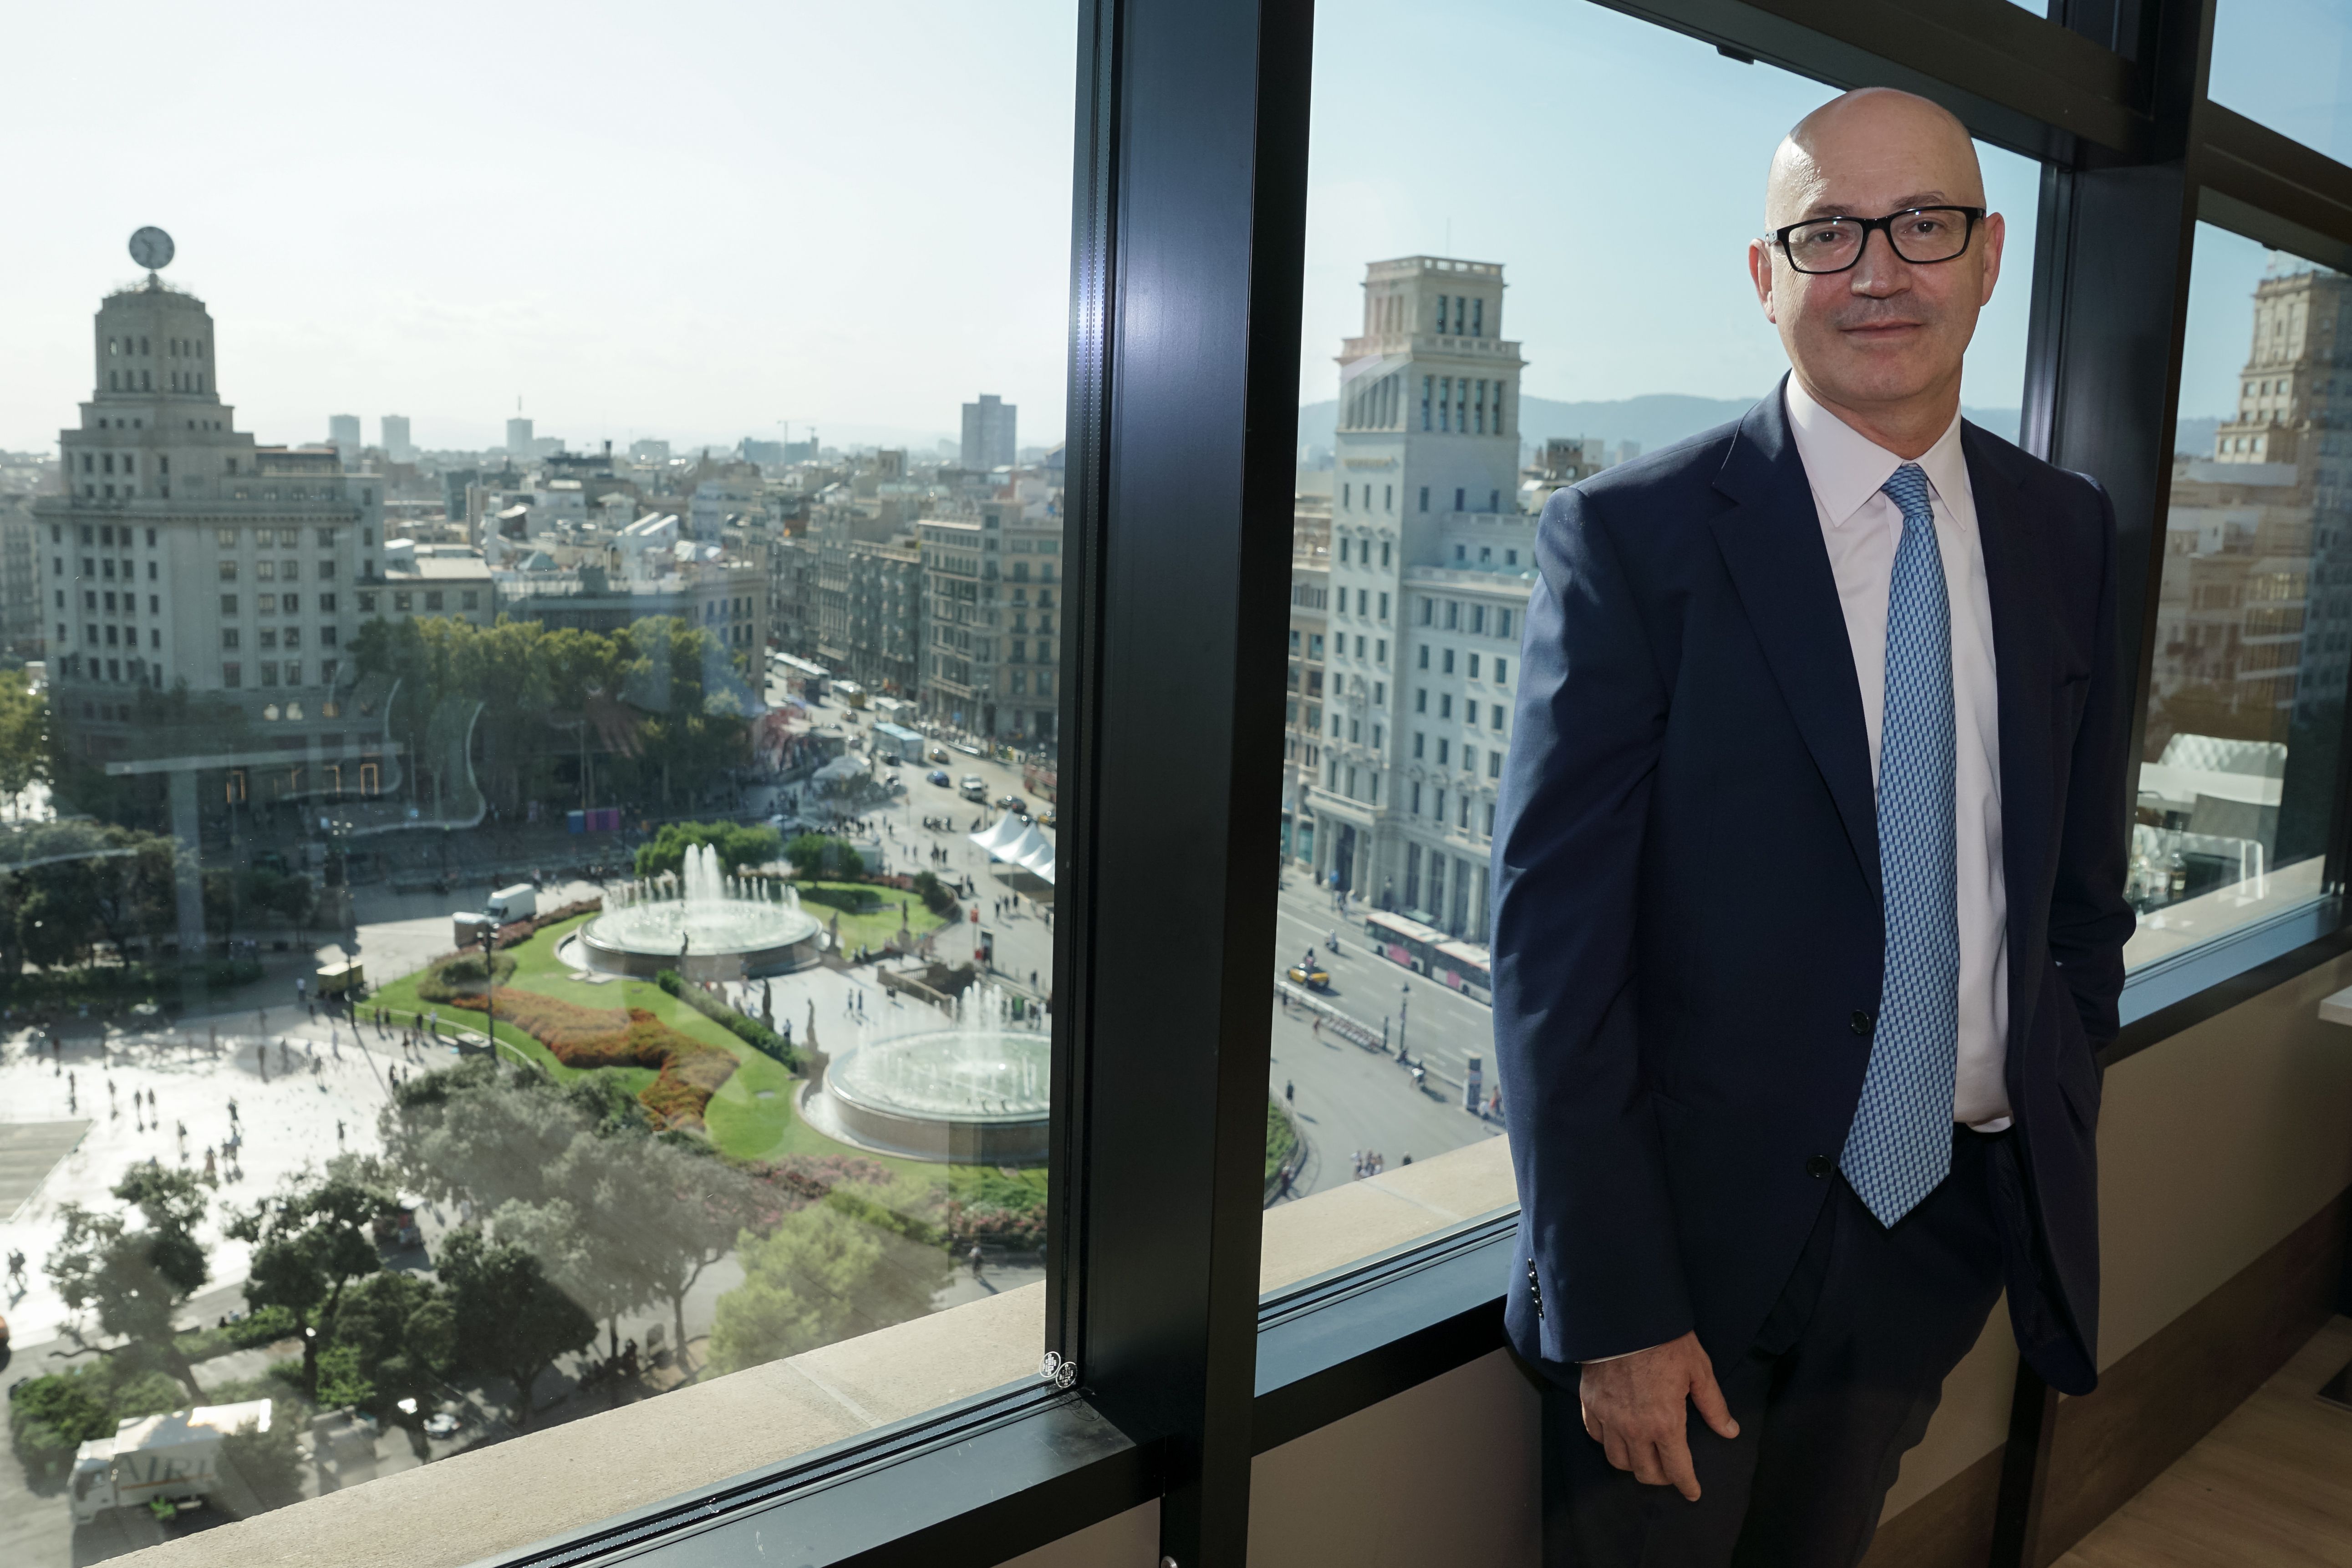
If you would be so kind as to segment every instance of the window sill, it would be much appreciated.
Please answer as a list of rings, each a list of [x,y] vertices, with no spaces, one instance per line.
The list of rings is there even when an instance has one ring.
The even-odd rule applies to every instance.
[[[650,1552],[704,1525],[696,1554],[802,1500],[793,1480],[867,1462],[866,1485],[812,1480],[806,1500],[862,1499],[850,1512],[871,1527],[897,1519],[914,1538],[946,1526],[921,1516],[954,1503],[957,1477],[1000,1501],[1018,1487],[1053,1488],[1085,1468],[1129,1478],[1101,1495],[1103,1515],[1142,1500],[1141,1459],[1069,1398],[1023,1407],[1045,1342],[1045,1288],[1037,1284],[354,1487],[152,1549],[139,1559],[161,1568],[254,1568],[257,1564],[331,1562],[352,1568],[454,1568],[496,1557],[524,1563],[570,1560],[565,1537],[606,1539],[634,1513]],[[1265,1215],[1261,1289],[1283,1293],[1269,1305],[1259,1384],[1262,1406],[1278,1398],[1285,1426],[1334,1419],[1500,1343],[1501,1245],[1475,1226],[1431,1248],[1422,1243],[1514,1201],[1507,1140],[1497,1137],[1275,1208]],[[919,1453],[925,1421],[959,1401],[1008,1406],[1000,1416],[976,1408],[936,1453]],[[899,1423],[908,1426],[909,1451],[864,1462],[859,1447]],[[773,1504],[719,1503],[787,1461]],[[795,1562],[844,1562],[864,1548],[821,1552],[794,1514]],[[942,1466],[918,1482],[906,1462]],[[1094,1521],[1064,1514],[1055,1534]]]

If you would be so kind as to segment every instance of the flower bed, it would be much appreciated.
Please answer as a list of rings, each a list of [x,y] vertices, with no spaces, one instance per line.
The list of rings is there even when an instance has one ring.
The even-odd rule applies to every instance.
[[[656,1079],[637,1098],[665,1126],[702,1126],[709,1100],[738,1068],[731,1053],[681,1034],[645,1009],[633,1007],[625,1010],[592,1008],[520,990],[499,995],[497,1019],[518,1026],[541,1043],[564,1065],[578,1068],[635,1066],[658,1068]],[[487,1014],[491,1004],[486,995],[456,998],[453,1006]]]

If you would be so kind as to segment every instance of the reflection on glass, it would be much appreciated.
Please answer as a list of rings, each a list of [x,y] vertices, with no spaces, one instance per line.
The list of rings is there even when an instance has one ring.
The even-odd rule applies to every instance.
[[[854,259],[861,238],[797,252],[794,293],[741,289],[743,256],[793,248],[735,201],[729,245],[537,256],[522,288],[489,256],[441,280],[431,248],[388,247],[371,204],[314,214],[366,285],[326,301],[273,282],[217,159],[192,155],[168,205],[204,211],[203,244],[142,230],[127,263],[79,264],[9,299],[72,353],[15,364],[0,472],[0,1235],[13,1447],[0,1458],[0,1558],[26,1568],[96,1559],[793,1357],[808,1447],[1034,1372],[1041,1342],[1061,616],[1064,218],[1054,201],[951,267],[933,247],[919,290]],[[1059,7],[1030,26],[919,29],[958,80],[985,54],[990,89],[942,87],[930,114],[991,138],[1000,171],[1066,191],[1073,27]],[[1001,198],[976,186],[936,190],[914,211],[862,184],[828,202],[861,229],[981,227]],[[665,154],[688,188],[715,162],[751,185],[773,163],[704,121]],[[271,347],[351,331],[376,290],[435,324],[344,355]],[[954,1310],[990,1316],[920,1357],[862,1337]],[[880,301],[852,337],[824,328],[856,281]],[[403,144],[412,176],[471,179],[472,154],[436,171],[429,141]],[[488,143],[497,106],[469,94],[446,117]],[[417,399],[415,417],[328,413],[359,397]],[[56,205],[120,245],[119,220],[66,191]],[[772,363],[792,358],[793,422],[778,428]],[[1017,68],[1046,84],[1009,109],[996,88]],[[523,1500],[484,1530],[536,1532]]]
[[[2214,17],[2209,94],[2217,102],[2339,161],[2352,161],[2352,14],[2332,0],[2218,0]]]
[[[1735,258],[1760,219],[1763,170],[1780,136],[1828,92],[1596,7],[1500,5],[1487,20],[1569,76],[1577,109],[1503,100],[1490,108],[1504,146],[1573,146],[1579,179],[1557,200],[1524,201],[1536,163],[1456,159],[1442,141],[1365,142],[1339,89],[1317,95],[1286,693],[1280,945],[1276,952],[1265,1282],[1276,1285],[1514,1201],[1491,1056],[1487,921],[1494,794],[1507,749],[1538,514],[1552,490],[1738,417],[1775,385],[1786,362]],[[2013,438],[2027,316],[2026,271],[2014,269],[1980,321],[1968,382],[1968,417]],[[1318,72],[1335,87],[1376,66],[1407,14],[1373,0],[1318,11]],[[2011,264],[2032,254],[2036,170],[2023,160],[1982,148],[1990,205],[2007,216]],[[1642,208],[1661,187],[1677,191],[1677,217],[1633,267],[1597,239],[1614,212]],[[1340,1227],[1317,1218],[1318,1194],[1369,1183]],[[1690,106],[1691,121],[1663,127],[1649,107],[1667,100]],[[1475,234],[1475,248],[1438,249],[1449,231]]]
[[[2345,323],[2346,279],[2337,273],[2200,226],[2191,295],[2186,377],[2227,345],[2248,344],[2231,382],[2182,386],[2184,417],[2173,476],[2128,891],[2142,916],[2126,960],[2141,964],[2316,896],[2336,769],[2352,630],[2351,541],[2346,539],[2339,398],[2352,389],[2352,323]]]

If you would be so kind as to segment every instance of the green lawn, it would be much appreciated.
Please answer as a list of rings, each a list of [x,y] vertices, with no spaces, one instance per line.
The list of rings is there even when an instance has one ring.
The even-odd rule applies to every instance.
[[[582,983],[553,955],[557,944],[587,916],[545,929],[503,953],[515,961],[515,972],[500,991],[515,986],[588,1007],[642,1007],[680,1033],[730,1052],[740,1065],[709,1102],[705,1119],[714,1145],[728,1154],[745,1159],[774,1159],[794,1154],[850,1154],[874,1159],[897,1170],[943,1178],[938,1165],[877,1155],[826,1137],[801,1121],[792,1103],[800,1081],[782,1066],[651,982],[615,977],[600,984]],[[518,1027],[500,1021],[495,1036],[509,1053],[543,1066],[559,1081],[570,1081],[591,1070],[617,1075],[633,1094],[654,1079],[654,1069],[636,1068],[579,1069],[563,1066],[545,1047]],[[391,1007],[398,1023],[436,1005],[444,1022],[480,1032],[486,1021],[483,1014],[425,1002],[417,994],[413,974],[379,988],[369,1004]],[[850,939],[851,917],[844,917],[845,941]]]
[[[812,899],[804,899],[803,910],[832,931],[838,917],[838,940],[844,951],[854,951],[861,945],[877,948],[884,946],[902,928],[901,909],[904,905],[904,927],[919,936],[944,924],[942,918],[929,910],[917,894],[856,883],[805,881],[793,884],[802,889],[832,889],[853,894],[860,890],[877,894],[881,901],[876,912],[852,913]]]

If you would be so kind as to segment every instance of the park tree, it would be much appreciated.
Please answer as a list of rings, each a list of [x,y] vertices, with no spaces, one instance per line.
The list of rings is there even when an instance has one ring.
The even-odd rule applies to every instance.
[[[842,1184],[821,1200],[788,1215],[766,1237],[742,1237],[740,1258],[745,1282],[719,1299],[712,1337],[712,1363],[720,1371],[740,1370],[927,1314],[952,1268],[931,1226],[917,1212],[928,1199],[909,1185],[885,1193]]]
[[[137,1356],[178,1378],[195,1400],[204,1397],[192,1366],[176,1343],[173,1314],[209,1278],[205,1250],[193,1233],[205,1208],[205,1192],[194,1175],[150,1163],[133,1167],[111,1191],[127,1211],[108,1214],[71,1203],[61,1206],[65,1231],[45,1268],[69,1310],[92,1314],[100,1335],[126,1342],[111,1348],[95,1343],[78,1317],[64,1331],[76,1347],[67,1355]]]
[[[423,1424],[444,1376],[457,1358],[456,1327],[449,1299],[436,1284],[413,1274],[381,1269],[354,1282],[338,1302],[326,1331],[339,1355],[346,1358],[352,1375],[367,1389],[362,1405],[381,1419],[404,1428],[420,1460],[426,1453]]]
[[[478,1229],[462,1228],[445,1241],[437,1271],[447,1291],[449,1317],[457,1363],[479,1373],[505,1376],[514,1386],[509,1422],[519,1431],[528,1427],[537,1382],[562,1356],[583,1351],[593,1340],[596,1323],[551,1280],[537,1258],[520,1246],[491,1239]]]
[[[647,1228],[632,1222],[631,1209],[644,1201],[643,1194],[625,1189],[625,1162],[603,1157],[614,1144],[600,1138],[577,1144],[564,1173],[564,1185],[577,1195],[555,1197],[538,1206],[509,1201],[492,1215],[492,1233],[533,1253],[560,1288],[607,1330],[610,1354],[619,1350],[618,1317],[651,1299],[645,1269],[631,1267],[625,1249],[632,1237]]]
[[[289,1180],[280,1194],[235,1215],[226,1230],[231,1237],[255,1245],[245,1295],[252,1309],[281,1308],[292,1315],[302,1340],[302,1390],[306,1399],[317,1401],[321,1352],[327,1348],[320,1331],[333,1318],[347,1286],[380,1269],[379,1255],[366,1227],[391,1205],[391,1194],[365,1178],[361,1168],[341,1162],[323,1177],[306,1170]]]
[[[33,689],[24,669],[0,672],[0,795],[7,798],[7,815],[12,820],[17,816],[18,797],[34,784],[47,777],[49,749],[47,698]]]
[[[852,876],[864,871],[864,862],[856,847],[846,839],[820,834],[806,833],[795,836],[785,847],[784,854],[798,877],[817,879]]]
[[[634,869],[640,879],[680,872],[688,847],[709,845],[726,873],[732,875],[746,867],[766,865],[781,858],[782,837],[773,827],[725,821],[666,823],[651,842],[639,847],[635,855]]]
[[[772,1209],[773,1197],[763,1184],[683,1134],[608,1142],[604,1147],[614,1190],[630,1195],[611,1212],[607,1224],[618,1265],[630,1270],[645,1297],[671,1306],[676,1342],[682,1355],[687,1341],[682,1303],[707,1269],[736,1248],[740,1234]]]

